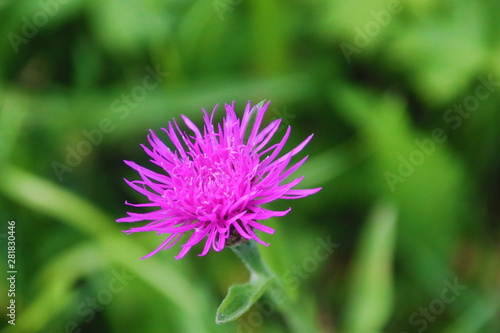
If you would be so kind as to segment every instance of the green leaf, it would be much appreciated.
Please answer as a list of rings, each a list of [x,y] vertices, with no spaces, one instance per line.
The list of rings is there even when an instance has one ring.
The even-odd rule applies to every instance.
[[[241,285],[233,285],[230,287],[227,295],[219,307],[216,314],[216,323],[219,324],[228,322],[236,319],[245,313],[261,296],[267,288],[272,279],[270,276],[261,276],[253,275],[253,277],[248,283]]]
[[[291,299],[289,294],[280,282],[278,278],[270,271],[263,261],[254,239],[243,243],[230,247],[243,262],[251,273],[250,280],[247,284],[239,285],[234,285],[229,288],[228,294],[219,307],[216,314],[216,323],[219,324],[228,322],[237,319],[247,311],[260,297],[268,288],[275,291],[268,292],[271,300],[279,309],[282,313],[290,329],[290,332],[317,332],[313,318],[308,317],[304,310],[304,299],[300,305],[294,300]]]
[[[248,283],[241,285],[233,285],[230,287],[227,295],[219,307],[216,314],[216,323],[219,324],[228,322],[236,319],[242,315],[257,301],[267,288],[274,277],[263,262],[257,247],[254,241],[252,240],[230,247],[243,262],[251,273],[250,280]]]
[[[393,298],[392,270],[396,230],[397,211],[393,204],[383,202],[377,205],[362,233],[352,272],[351,287],[346,311],[345,324],[345,333],[352,333],[362,332],[367,333],[376,333],[380,332],[391,315]]]

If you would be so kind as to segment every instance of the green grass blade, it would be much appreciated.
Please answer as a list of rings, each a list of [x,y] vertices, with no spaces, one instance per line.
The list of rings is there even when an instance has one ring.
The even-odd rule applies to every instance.
[[[381,203],[376,206],[363,231],[358,247],[351,276],[352,277],[344,324],[346,333],[375,333],[380,332],[391,314],[393,294],[392,270],[393,256],[396,232],[395,231],[397,215],[396,209],[393,205],[386,203]]]

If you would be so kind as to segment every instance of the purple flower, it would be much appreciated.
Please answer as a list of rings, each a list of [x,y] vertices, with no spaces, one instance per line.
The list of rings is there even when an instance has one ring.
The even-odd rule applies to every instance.
[[[184,234],[192,231],[191,235],[176,258],[180,259],[196,244],[206,238],[205,246],[200,256],[207,254],[211,247],[218,252],[231,243],[252,239],[267,246],[256,234],[256,230],[271,234],[275,230],[258,222],[276,216],[285,216],[291,209],[276,211],[266,209],[261,206],[277,199],[296,199],[316,193],[321,189],[294,189],[304,177],[299,177],[285,184],[281,184],[307,160],[307,156],[287,169],[292,157],[301,151],[310,140],[313,134],[292,150],[278,158],[290,134],[290,125],[279,143],[266,147],[280,126],[281,119],[274,120],[260,131],[261,124],[269,104],[252,106],[249,101],[241,120],[236,115],[233,105],[225,105],[226,115],[220,124],[213,125],[213,119],[217,105],[210,116],[204,109],[204,124],[202,133],[188,117],[181,116],[187,127],[192,131],[191,135],[181,131],[175,120],[164,129],[176,150],[170,150],[151,129],[148,138],[151,149],[141,145],[153,163],[163,169],[162,173],[154,172],[128,160],[124,162],[138,172],[142,180],[129,181],[125,179],[129,186],[148,198],[149,203],[128,205],[139,207],[156,207],[154,211],[140,214],[128,212],[129,217],[119,218],[117,222],[151,221],[146,226],[130,228],[126,233],[149,231],[169,235],[159,247],[141,259],[149,257],[161,250],[171,248]],[[252,118],[256,119],[250,124]]]

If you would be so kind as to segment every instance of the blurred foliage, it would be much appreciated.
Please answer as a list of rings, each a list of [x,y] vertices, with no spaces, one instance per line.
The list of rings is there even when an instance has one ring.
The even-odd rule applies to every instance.
[[[235,100],[240,112],[248,101],[272,100],[267,122],[279,117],[293,127],[290,148],[314,131],[315,137],[305,151],[311,158],[301,170],[306,177],[302,186],[323,186],[319,194],[294,202],[275,202],[275,208],[294,206],[290,215],[268,222],[277,232],[264,238],[272,245],[261,249],[265,258],[321,328],[321,332],[432,332],[463,333],[500,332],[500,133],[495,124],[500,123],[500,4],[497,0],[471,1],[459,0],[423,1],[373,0],[335,1],[217,0],[205,1],[131,0],[0,0],[0,206],[2,263],[7,261],[7,221],[15,219],[17,251],[16,326],[7,325],[7,269],[1,271],[1,332],[288,332],[283,319],[265,299],[234,324],[215,325],[215,312],[230,284],[246,282],[249,274],[230,250],[197,258],[195,251],[180,261],[173,259],[180,246],[145,260],[138,260],[161,242],[161,237],[145,234],[123,235],[126,226],[113,222],[126,213],[125,200],[142,201],[121,179],[137,177],[121,160],[149,163],[141,148],[149,129],[157,130],[184,113],[200,123],[201,109]],[[338,245],[327,257],[317,255],[327,240]]]

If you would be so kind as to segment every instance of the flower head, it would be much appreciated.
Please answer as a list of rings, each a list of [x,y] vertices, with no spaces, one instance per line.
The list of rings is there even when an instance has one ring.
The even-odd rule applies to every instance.
[[[256,234],[256,230],[271,234],[275,230],[258,222],[274,216],[284,216],[291,210],[275,211],[266,209],[261,206],[277,199],[297,199],[317,192],[322,188],[308,189],[294,189],[304,177],[299,177],[285,184],[281,184],[306,161],[307,156],[292,166],[288,167],[293,156],[300,152],[311,139],[312,135],[289,152],[278,157],[289,137],[291,129],[290,125],[278,143],[266,147],[280,126],[281,119],[275,120],[261,130],[261,125],[269,103],[252,106],[249,102],[241,119],[235,114],[234,103],[225,105],[226,114],[221,123],[214,125],[213,120],[217,105],[210,116],[204,109],[204,126],[202,132],[188,117],[180,116],[193,134],[182,132],[175,120],[164,130],[175,148],[171,151],[151,129],[148,139],[151,148],[141,145],[153,163],[163,169],[162,173],[154,172],[128,160],[124,162],[138,172],[142,180],[127,181],[128,185],[146,197],[149,202],[141,204],[128,204],[137,207],[156,207],[155,211],[144,213],[128,213],[129,217],[119,218],[117,222],[151,221],[147,225],[128,229],[126,233],[149,231],[169,235],[158,248],[143,258],[149,257],[161,250],[170,248],[186,233],[193,232],[176,258],[180,259],[197,243],[206,239],[201,256],[207,254],[211,247],[218,252],[233,241],[252,239],[267,246]]]

